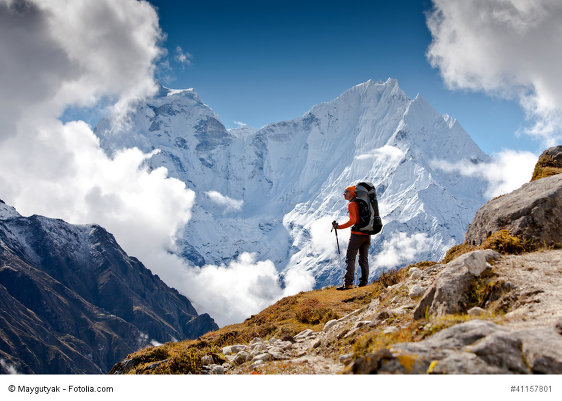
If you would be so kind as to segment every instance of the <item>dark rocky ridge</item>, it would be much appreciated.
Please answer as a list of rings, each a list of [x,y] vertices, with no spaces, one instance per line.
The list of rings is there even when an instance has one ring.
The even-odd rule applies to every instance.
[[[105,373],[119,360],[128,354],[155,341],[162,343],[167,341],[194,338],[219,327],[208,314],[198,315],[188,299],[167,285],[154,275],[136,258],[128,256],[120,247],[113,236],[100,226],[94,225],[75,226],[62,221],[38,216],[22,217],[0,200],[0,358],[4,363],[0,365],[0,372],[10,366],[20,373]]]

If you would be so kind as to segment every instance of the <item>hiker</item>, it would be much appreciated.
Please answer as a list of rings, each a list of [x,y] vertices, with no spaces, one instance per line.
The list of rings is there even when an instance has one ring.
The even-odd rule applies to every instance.
[[[371,234],[377,234],[382,228],[382,224],[379,215],[375,189],[371,183],[360,183],[355,186],[346,187],[344,194],[345,199],[349,202],[348,207],[349,220],[340,226],[335,220],[332,224],[334,229],[343,229],[351,227],[351,235],[347,249],[346,260],[346,272],[343,286],[336,289],[340,290],[354,289],[355,261],[359,252],[359,265],[361,269],[361,276],[359,282],[359,287],[366,286],[369,274],[368,252],[371,240]],[[358,187],[367,197],[367,203],[362,199],[357,199],[357,193]]]

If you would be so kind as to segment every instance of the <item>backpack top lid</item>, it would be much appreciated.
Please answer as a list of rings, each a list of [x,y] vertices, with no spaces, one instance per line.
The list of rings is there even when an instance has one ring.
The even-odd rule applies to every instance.
[[[355,186],[356,190],[356,193],[358,197],[367,195],[374,194],[376,198],[376,193],[374,185],[370,182],[360,182]]]

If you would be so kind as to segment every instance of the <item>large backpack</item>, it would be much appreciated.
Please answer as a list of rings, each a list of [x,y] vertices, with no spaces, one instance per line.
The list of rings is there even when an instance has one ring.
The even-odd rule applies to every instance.
[[[379,213],[378,205],[375,188],[373,184],[369,182],[361,182],[356,185],[356,197],[354,201],[357,203],[359,212],[359,222],[352,227],[352,231],[356,231],[371,235],[379,233],[382,229],[383,225]]]

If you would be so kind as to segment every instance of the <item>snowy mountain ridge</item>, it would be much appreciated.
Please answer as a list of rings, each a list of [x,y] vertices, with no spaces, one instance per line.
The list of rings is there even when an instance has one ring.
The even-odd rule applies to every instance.
[[[373,240],[371,248],[372,278],[383,269],[403,265],[414,260],[439,259],[449,246],[464,241],[464,234],[478,207],[484,203],[485,181],[445,172],[437,167],[440,160],[452,162],[464,159],[477,163],[489,161],[456,120],[436,112],[421,94],[410,100],[400,88],[396,80],[390,78],[385,82],[368,81],[353,87],[331,101],[319,104],[297,119],[270,124],[258,130],[247,127],[227,130],[213,110],[203,102],[194,90],[171,90],[162,87],[158,95],[136,106],[126,129],[117,131],[109,119],[102,120],[95,129],[106,152],[135,146],[146,152],[161,150],[148,161],[151,168],[166,167],[170,175],[183,181],[197,196],[190,220],[178,241],[178,253],[196,265],[226,263],[244,252],[255,252],[259,260],[271,259],[281,272],[302,269],[313,273],[317,287],[340,282],[343,273],[330,223],[334,218],[341,222],[347,220],[346,203],[342,195],[344,188],[363,180],[372,181],[376,186],[384,229]],[[348,233],[341,232],[340,247],[345,250]]]

